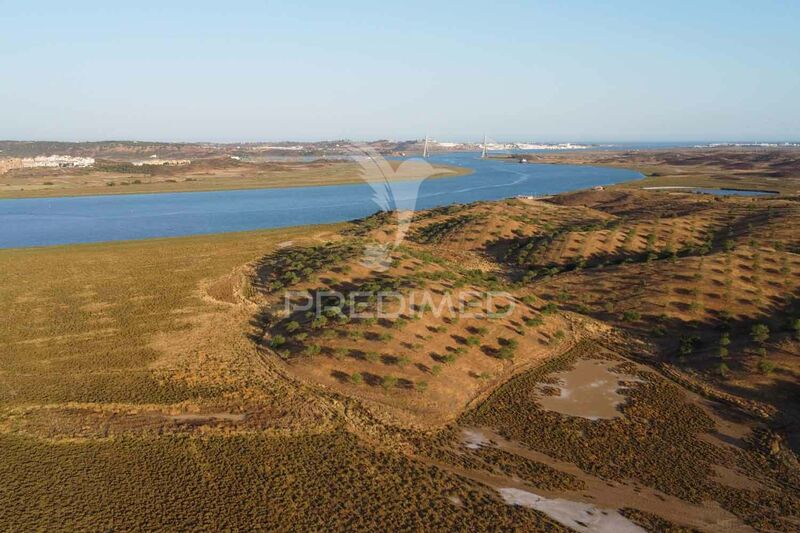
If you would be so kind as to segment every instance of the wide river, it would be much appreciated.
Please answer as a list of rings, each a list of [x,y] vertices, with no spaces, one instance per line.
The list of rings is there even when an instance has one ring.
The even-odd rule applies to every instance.
[[[501,199],[521,195],[545,195],[638,179],[642,176],[631,170],[583,166],[523,164],[494,160],[483,160],[475,153],[452,153],[430,157],[430,162],[463,166],[475,170],[471,175],[415,181],[392,182],[390,186],[365,184],[250,190],[159,194],[144,194],[0,200],[0,248],[24,247],[216,233],[337,222],[363,217],[381,209],[425,209],[449,204]]]

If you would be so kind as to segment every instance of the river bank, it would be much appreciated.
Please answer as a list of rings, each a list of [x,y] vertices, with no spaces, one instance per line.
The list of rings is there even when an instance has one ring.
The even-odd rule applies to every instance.
[[[412,211],[453,204],[503,199],[523,195],[538,196],[590,188],[639,179],[642,175],[630,170],[568,165],[516,165],[501,161],[481,159],[474,153],[436,155],[427,160],[433,165],[459,166],[471,170],[469,174],[422,180],[390,179],[357,184],[161,194],[143,194],[17,199],[0,202],[0,248],[43,246],[72,243],[129,240],[188,235],[207,234],[341,222],[364,217],[380,210]]]
[[[396,181],[460,176],[472,173],[470,169],[453,165],[435,165],[433,169],[423,165],[400,165],[403,161],[387,160],[387,172],[375,175],[352,160],[328,160],[246,163],[232,161],[207,160],[180,167],[138,167],[122,164],[116,166],[102,165],[95,168],[69,169],[19,169],[0,175],[0,199],[38,198],[203,192],[269,189],[293,187],[317,187],[354,184],[379,180]]]
[[[618,184],[617,188],[690,187],[725,190],[740,190],[774,192],[786,195],[800,194],[800,149],[792,147],[781,148],[718,147],[704,148],[672,148],[645,150],[623,150],[544,152],[497,155],[498,160],[524,160],[530,163],[581,165],[632,169],[644,174],[641,179]]]

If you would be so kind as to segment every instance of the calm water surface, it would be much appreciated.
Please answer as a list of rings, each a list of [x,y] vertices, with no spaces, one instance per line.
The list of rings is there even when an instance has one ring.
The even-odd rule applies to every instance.
[[[638,179],[642,177],[638,172],[622,169],[561,165],[519,164],[493,160],[482,160],[474,153],[453,153],[431,157],[430,162],[465,166],[474,170],[473,175],[393,183],[389,190],[365,184],[233,191],[0,200],[0,248],[38,246],[216,233],[337,222],[366,216],[382,208],[425,209],[448,204],[500,199],[521,195],[551,194]]]

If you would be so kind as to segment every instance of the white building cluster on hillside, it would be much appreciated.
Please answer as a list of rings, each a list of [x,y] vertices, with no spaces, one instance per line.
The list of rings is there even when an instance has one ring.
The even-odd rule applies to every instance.
[[[21,158],[22,168],[48,167],[53,168],[66,168],[87,167],[95,164],[95,159],[90,157],[77,157],[62,155],[52,155],[48,156],[38,156],[31,158]]]
[[[88,167],[94,165],[96,159],[89,157],[77,157],[62,155],[51,155],[49,156],[39,156],[27,158],[8,158],[0,160],[0,173],[15,169],[28,168],[79,168]]]
[[[516,142],[506,143],[490,142],[485,144],[487,149],[491,151],[514,150],[575,150],[592,148],[588,145],[571,143],[534,143]],[[442,142],[431,139],[430,143],[441,148],[472,150],[483,146],[478,143],[468,143]]]

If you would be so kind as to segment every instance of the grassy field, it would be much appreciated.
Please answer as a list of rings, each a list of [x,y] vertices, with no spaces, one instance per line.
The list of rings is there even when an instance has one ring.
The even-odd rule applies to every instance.
[[[423,528],[438,530],[506,527],[558,531],[564,529],[535,511],[510,507],[480,485],[400,454],[371,448],[339,428],[343,420],[308,408],[311,400],[288,382],[276,383],[276,374],[262,367],[254,345],[246,336],[253,309],[231,313],[232,304],[222,301],[236,288],[228,274],[288,240],[300,245],[310,237],[327,237],[336,226],[282,230],[121,243],[0,251],[0,299],[8,304],[2,321],[0,384],[0,519],[9,529],[102,530],[214,528],[327,529]],[[161,422],[162,413],[191,413],[199,410],[248,410],[249,425],[215,427],[209,418],[178,427]],[[280,425],[285,417],[304,418],[300,427]],[[273,401],[297,411],[289,414],[269,409]]]
[[[22,169],[0,174],[0,198],[23,198],[128,194],[167,193],[339,185],[356,183],[379,178],[365,174],[361,167],[351,161],[325,160],[302,162],[243,163],[230,160],[201,160],[185,166],[167,167],[135,167],[128,163],[106,162],[95,167],[83,169]],[[465,168],[438,164],[431,176],[426,168],[412,164],[399,167],[400,161],[389,162],[396,172],[387,176],[388,180],[398,180],[449,177],[467,174],[472,171]]]
[[[222,394],[224,385],[204,382],[196,375],[193,383],[174,379],[175,368],[170,372],[164,370],[177,361],[160,361],[164,351],[158,348],[159,341],[188,328],[217,309],[198,294],[198,285],[203,279],[223,276],[236,267],[254,259],[277,243],[307,235],[308,229],[288,229],[185,238],[0,251],[0,299],[6,304],[0,336],[0,406],[78,402],[84,403],[167,404]],[[315,231],[328,231],[324,226]]]
[[[513,489],[592,507],[579,521],[615,513],[650,530],[790,530],[797,524],[798,362],[800,339],[800,236],[796,230],[800,211],[792,198],[725,198],[614,189],[563,194],[548,200],[511,200],[444,207],[411,214],[381,214],[345,224],[204,236],[0,251],[0,434],[0,518],[9,529],[101,530],[214,528],[370,530],[381,529],[560,531],[575,521],[503,502],[501,490]],[[608,362],[622,379],[618,417],[594,419],[544,409],[541,395],[560,395],[556,374],[593,358]],[[351,317],[344,305],[321,299],[320,314],[282,313],[283,289],[338,290],[347,296],[389,288],[409,298],[420,291],[432,295],[391,318]],[[514,309],[475,318],[431,313],[441,297],[488,289],[508,292]],[[385,258],[379,271],[366,268],[365,250],[393,243],[400,220],[410,224],[406,240]],[[352,303],[360,311],[375,309],[370,297]]]
[[[0,480],[0,517],[4,529],[61,531],[134,530],[165,531],[188,530],[342,531],[413,530],[443,531],[476,530],[567,531],[537,512],[507,505],[474,482],[395,453],[375,451],[344,432],[290,438],[261,435],[194,437],[163,437],[147,440],[126,438],[110,441],[50,444],[19,437],[0,436]]]

